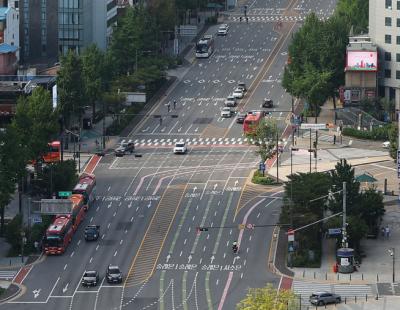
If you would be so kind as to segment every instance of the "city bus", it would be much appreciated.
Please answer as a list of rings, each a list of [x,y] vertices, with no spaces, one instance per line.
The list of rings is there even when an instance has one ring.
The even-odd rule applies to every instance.
[[[43,239],[43,248],[46,255],[50,255],[63,254],[71,240],[74,233],[72,217],[71,215],[57,215],[50,226],[49,226]]]
[[[87,173],[83,173],[80,177],[78,182],[75,186],[72,192],[74,194],[79,194],[83,195],[84,199],[84,208],[86,212],[92,204],[95,200],[96,194],[96,180],[95,175]]]
[[[252,111],[254,112],[249,112],[245,118],[243,124],[243,128],[244,134],[251,134],[255,133],[257,127],[259,123],[263,116],[263,113],[260,111]]]
[[[214,39],[212,35],[205,35],[197,42],[196,47],[196,58],[208,58],[213,53],[214,49]]]
[[[79,225],[83,220],[85,216],[84,200],[84,196],[80,194],[72,194],[69,198],[69,199],[72,203],[72,212],[73,228],[74,232],[77,230]]]
[[[42,156],[43,160],[43,162],[48,163],[59,162],[61,159],[61,145],[60,141],[54,141],[49,143],[48,142],[49,149],[48,147],[48,152]]]

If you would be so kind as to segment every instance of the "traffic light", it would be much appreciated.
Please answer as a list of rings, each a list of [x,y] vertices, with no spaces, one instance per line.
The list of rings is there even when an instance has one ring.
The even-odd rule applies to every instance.
[[[197,227],[197,231],[199,232],[204,231],[208,231],[208,228],[204,227]]]

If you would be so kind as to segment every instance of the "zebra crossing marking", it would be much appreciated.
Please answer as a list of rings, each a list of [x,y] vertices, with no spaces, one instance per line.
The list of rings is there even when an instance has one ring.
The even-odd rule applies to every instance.
[[[276,22],[280,21],[285,22],[301,22],[305,20],[307,18],[304,16],[295,16],[275,15],[266,15],[262,16],[247,16],[249,22]],[[229,16],[228,20],[235,22],[246,22],[246,21],[245,17],[241,16]],[[323,21],[327,19],[326,17],[319,17],[320,20]]]
[[[5,280],[13,279],[18,272],[18,270],[0,270],[0,279],[7,279]]]

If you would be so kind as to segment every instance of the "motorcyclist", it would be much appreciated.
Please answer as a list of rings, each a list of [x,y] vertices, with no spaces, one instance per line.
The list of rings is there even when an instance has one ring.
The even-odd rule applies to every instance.
[[[232,249],[234,253],[237,253],[238,249],[238,246],[236,241],[234,241],[232,245]]]

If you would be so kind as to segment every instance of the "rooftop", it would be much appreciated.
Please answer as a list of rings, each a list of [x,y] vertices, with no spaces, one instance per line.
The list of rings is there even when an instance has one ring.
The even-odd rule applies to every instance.
[[[0,20],[2,20],[6,19],[6,15],[9,9],[8,7],[0,7]]]
[[[18,47],[14,46],[4,43],[1,43],[3,44],[0,44],[0,54],[11,53],[16,52],[18,49]],[[1,16],[0,18],[1,20]]]

